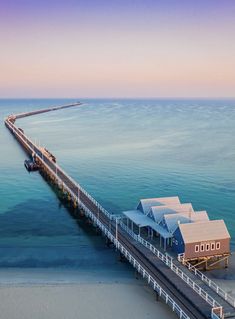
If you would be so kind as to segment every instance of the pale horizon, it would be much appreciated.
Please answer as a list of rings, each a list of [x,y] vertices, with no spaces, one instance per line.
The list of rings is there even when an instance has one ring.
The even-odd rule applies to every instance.
[[[78,97],[70,96],[72,97],[60,96],[50,96],[52,97],[43,96],[39,97],[35,96],[29,97],[30,96],[15,97],[11,97],[8,96],[4,97],[0,97],[0,100],[58,100],[72,100],[76,101],[83,100],[173,100],[171,101],[180,100],[199,100],[197,101],[204,100],[228,100],[232,101],[235,100],[235,96],[227,97],[214,96],[214,97],[207,96],[203,97],[198,96],[198,97],[191,96],[187,97],[176,97],[172,96],[166,97],[159,96],[154,97],[148,96],[144,97],[138,96],[140,97],[130,96],[126,97],[122,96],[112,96],[108,97],[102,96],[98,97],[94,96],[95,97],[83,96]]]
[[[27,0],[19,0],[17,4],[12,1],[2,1],[0,5],[0,38],[1,44],[0,57],[0,98],[151,98],[210,98],[233,99],[235,95],[235,25],[234,21],[235,11],[235,1],[210,0],[193,2],[187,1],[124,1],[113,3],[106,1],[70,1],[57,1],[34,3]]]

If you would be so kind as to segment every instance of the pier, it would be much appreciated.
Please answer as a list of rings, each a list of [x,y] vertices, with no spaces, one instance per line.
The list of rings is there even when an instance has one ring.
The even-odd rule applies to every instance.
[[[233,298],[222,291],[219,287],[206,281],[206,276],[199,277],[199,272],[195,273],[185,268],[178,262],[160,251],[146,240],[132,232],[122,221],[122,216],[113,215],[104,208],[83,188],[66,173],[55,161],[26,135],[23,130],[17,127],[15,123],[17,119],[57,110],[73,107],[81,106],[80,102],[76,103],[18,114],[9,115],[5,120],[5,125],[11,132],[24,149],[34,160],[38,166],[41,173],[44,176],[54,185],[63,192],[67,199],[80,213],[84,213],[87,218],[91,220],[94,225],[99,228],[108,241],[120,252],[121,256],[129,261],[140,275],[146,280],[156,293],[156,297],[164,301],[177,314],[179,318],[188,319],[198,319],[211,318],[216,319],[231,318],[235,318],[235,302]]]

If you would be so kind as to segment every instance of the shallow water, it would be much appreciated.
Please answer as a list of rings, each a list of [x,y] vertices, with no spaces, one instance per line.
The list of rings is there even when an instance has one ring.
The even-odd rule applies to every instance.
[[[182,202],[192,202],[194,209],[207,210],[211,219],[224,218],[232,237],[232,249],[235,249],[235,222],[234,217],[235,195],[235,101],[227,100],[83,100],[84,104],[80,107],[43,114],[23,119],[17,122],[32,139],[45,146],[57,157],[58,163],[101,203],[108,210],[115,213],[134,208],[140,198],[168,196],[178,195]],[[113,252],[105,247],[103,240],[82,219],[77,221],[73,219],[65,208],[61,206],[55,194],[38,173],[27,173],[23,166],[23,162],[26,157],[24,152],[2,123],[0,129],[1,152],[0,159],[0,267],[56,267],[94,268],[119,267]],[[9,114],[70,102],[65,100],[0,100],[0,119]]]

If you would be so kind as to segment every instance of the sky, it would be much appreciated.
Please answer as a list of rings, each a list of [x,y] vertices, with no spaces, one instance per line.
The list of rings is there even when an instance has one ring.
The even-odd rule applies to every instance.
[[[98,1],[80,0],[0,0],[0,98],[47,98],[60,97],[67,98],[87,97],[160,98],[189,97],[208,98],[235,98],[235,0],[102,0]]]

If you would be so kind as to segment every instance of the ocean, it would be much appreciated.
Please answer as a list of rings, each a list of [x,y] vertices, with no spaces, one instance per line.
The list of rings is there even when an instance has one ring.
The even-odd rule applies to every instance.
[[[235,248],[235,100],[207,100],[153,99],[149,100],[119,99],[82,99],[83,104],[79,107],[43,114],[18,120],[17,125],[24,129],[25,133],[39,144],[49,149],[56,157],[59,164],[68,173],[109,211],[116,214],[136,207],[140,198],[171,196],[179,196],[182,202],[191,202],[195,210],[207,210],[210,219],[224,219],[231,235],[231,249]],[[71,100],[53,99],[7,99],[0,101],[0,141],[1,145],[0,166],[0,267],[19,267],[94,269],[117,269],[128,267],[119,263],[114,252],[105,246],[103,238],[95,232],[83,218],[74,219],[60,202],[53,191],[37,172],[29,173],[25,170],[23,163],[27,156],[17,142],[5,127],[3,120],[6,115],[72,102]]]

